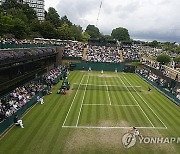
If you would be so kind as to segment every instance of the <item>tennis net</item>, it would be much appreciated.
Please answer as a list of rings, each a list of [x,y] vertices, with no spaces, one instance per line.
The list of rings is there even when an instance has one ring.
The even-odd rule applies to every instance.
[[[102,90],[109,91],[136,91],[141,92],[141,86],[126,86],[110,85],[104,85],[88,84],[78,84],[74,83],[73,85],[72,83],[72,90],[78,90],[76,89],[83,90],[100,90],[104,91]]]

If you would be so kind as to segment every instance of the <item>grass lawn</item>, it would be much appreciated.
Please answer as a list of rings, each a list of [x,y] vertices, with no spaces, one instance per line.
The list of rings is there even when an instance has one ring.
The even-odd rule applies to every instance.
[[[168,143],[155,144],[151,143],[148,144],[140,143],[138,139],[135,145],[129,149],[123,147],[122,140],[123,135],[134,126],[138,128],[143,137],[173,137],[178,138],[180,135],[180,110],[176,105],[148,84],[135,74],[130,74],[110,72],[105,72],[102,74],[99,72],[94,72],[72,71],[69,77],[71,88],[66,95],[58,95],[56,93],[61,85],[61,82],[52,88],[52,94],[45,97],[45,104],[42,105],[38,104],[32,108],[32,110],[23,117],[25,128],[13,127],[0,141],[0,153],[5,154],[11,153],[15,154],[19,154],[23,153],[28,154],[34,153],[32,154],[68,153],[88,153],[86,154],[101,153],[134,153],[140,154],[153,153],[162,154],[167,153],[180,154],[180,148],[179,144],[175,143],[168,144]],[[151,87],[152,91],[150,92],[147,91],[148,87]]]

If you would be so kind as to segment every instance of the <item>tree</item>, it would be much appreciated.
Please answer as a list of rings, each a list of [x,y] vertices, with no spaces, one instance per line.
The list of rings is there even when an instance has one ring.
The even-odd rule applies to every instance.
[[[13,8],[21,8],[21,4],[18,3],[17,0],[6,0],[2,5],[2,7],[5,12],[10,9]]]
[[[82,39],[82,26],[81,28],[78,24],[78,26],[76,25],[72,25],[71,27],[72,39],[77,41],[81,41]]]
[[[113,29],[111,35],[114,39],[116,39],[120,41],[130,41],[130,36],[128,30],[126,28],[118,27],[120,28]]]
[[[11,29],[11,33],[14,34],[16,38],[21,39],[26,37],[27,29],[26,24],[25,24],[23,20],[22,22],[22,20],[18,18],[14,18],[13,21],[13,27]]]
[[[35,19],[37,19],[37,15],[35,10],[32,8],[28,6],[30,5],[26,4],[23,4],[22,7],[22,9],[27,18],[29,23],[30,23]]]
[[[60,39],[64,40],[68,40],[72,38],[72,33],[71,29],[67,23],[65,23],[60,27],[59,27],[57,31],[60,38]]]
[[[155,40],[151,42],[150,41],[149,46],[154,48],[159,47],[159,42]]]
[[[174,62],[180,62],[180,56],[178,56],[174,58]]]
[[[91,38],[99,38],[101,36],[98,28],[93,25],[88,25],[85,31],[85,32],[89,34]]]
[[[113,39],[111,35],[105,35],[103,36],[102,37],[108,40]]]
[[[180,54],[180,46],[178,46],[175,51],[177,54]]]
[[[8,15],[3,16],[3,15],[4,14],[0,13],[0,35],[3,35],[9,33],[11,29],[13,26],[13,21],[12,16]]]
[[[85,43],[87,43],[91,36],[86,32],[85,31],[82,35],[82,41]]]
[[[38,19],[35,19],[35,21],[34,19],[30,25],[32,31],[35,32],[39,32],[41,29],[41,24]]]
[[[169,56],[165,54],[162,54],[157,57],[157,61],[161,63],[159,64],[164,64],[162,65],[169,63],[171,59],[170,58]]]
[[[60,19],[60,23],[61,27],[64,23],[68,24],[68,26],[72,26],[72,22],[68,19],[66,15],[64,16]]]
[[[40,28],[40,34],[45,38],[51,38],[49,39],[53,38],[56,38],[57,37],[57,33],[55,28],[53,24],[48,21],[45,21],[41,23]]]
[[[57,28],[60,24],[60,17],[56,10],[52,7],[51,6],[48,10],[47,15],[46,13],[45,19],[50,22]]]
[[[18,18],[25,22],[26,24],[28,22],[28,18],[27,17],[24,13],[22,9],[21,9],[12,8],[8,10],[7,13],[8,14],[12,16],[14,17],[12,18]]]

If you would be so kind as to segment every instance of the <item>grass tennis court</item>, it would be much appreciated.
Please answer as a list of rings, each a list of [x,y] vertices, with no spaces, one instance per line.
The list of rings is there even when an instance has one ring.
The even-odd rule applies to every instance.
[[[53,87],[52,94],[45,97],[45,104],[43,105],[37,104],[23,119],[26,128],[22,129],[14,127],[0,140],[0,153],[6,154],[7,153],[85,153],[166,153],[180,153],[180,148],[179,144],[144,144],[136,143],[135,146],[128,149],[124,148],[121,141],[122,137],[128,130],[134,126],[138,128],[140,132],[143,136],[162,137],[174,137],[178,138],[180,134],[180,112],[177,106],[135,74],[130,74],[110,72],[105,72],[102,74],[99,72],[91,72],[75,71],[70,73],[69,80],[72,87],[66,96],[56,94],[61,84],[61,83]],[[148,87],[151,87],[152,91],[148,93]]]

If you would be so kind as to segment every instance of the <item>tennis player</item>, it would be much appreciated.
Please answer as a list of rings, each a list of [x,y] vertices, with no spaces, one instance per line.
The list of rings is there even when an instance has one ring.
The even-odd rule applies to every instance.
[[[134,138],[136,136],[140,136],[140,134],[139,130],[135,127],[134,127],[129,131],[128,132],[133,134]]]

